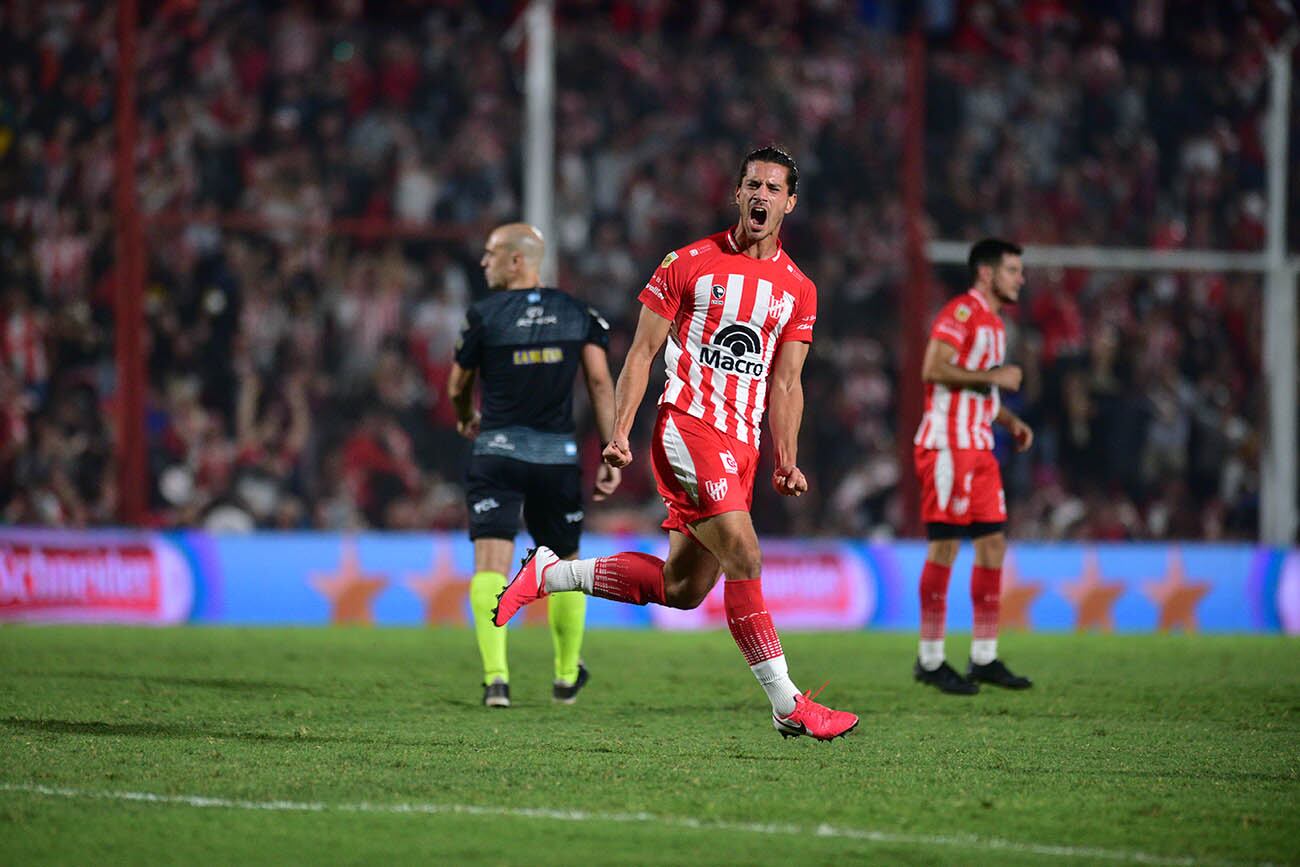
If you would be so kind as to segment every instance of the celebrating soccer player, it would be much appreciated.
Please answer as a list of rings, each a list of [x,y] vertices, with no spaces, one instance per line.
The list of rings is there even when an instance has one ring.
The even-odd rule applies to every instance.
[[[1017,391],[1023,374],[1019,366],[1005,363],[1006,337],[999,309],[1017,301],[1024,279],[1021,250],[1016,244],[988,238],[973,245],[968,261],[973,286],[944,306],[932,327],[921,371],[926,391],[926,411],[914,440],[916,469],[922,485],[922,515],[929,541],[920,583],[921,631],[914,678],[950,694],[975,694],[981,682],[1014,689],[1029,688],[1031,680],[1013,674],[998,657],[997,644],[1001,574],[1005,549],[1005,500],[991,426],[995,420],[1011,432],[1018,452],[1029,448],[1034,437],[1030,427],[1000,403],[1000,390]],[[950,572],[963,538],[972,538],[975,552],[970,588],[974,612],[973,635],[967,677],[963,677],[946,662],[943,643]]]
[[[492,614],[512,558],[521,509],[530,534],[560,557],[576,558],[583,520],[582,493],[572,414],[573,382],[581,365],[601,438],[610,437],[613,426],[613,385],[607,361],[608,325],[595,310],[557,289],[541,287],[539,275],[544,249],[541,233],[533,226],[517,223],[500,226],[489,235],[481,264],[492,295],[471,307],[450,374],[449,394],[457,412],[459,432],[474,441],[466,489],[471,539],[475,549],[475,571],[470,588],[471,607],[484,669],[484,705],[492,707],[510,707],[505,631],[492,626]],[[587,599],[579,593],[552,596],[548,612],[555,650],[554,700],[571,704],[589,676],[580,659]],[[618,487],[621,470],[601,464],[593,499],[603,499]],[[477,376],[482,382],[482,412],[473,409],[473,385]]]
[[[502,626],[524,605],[558,591],[573,590],[633,604],[655,603],[683,610],[697,607],[725,572],[724,605],[730,631],[771,703],[773,727],[785,737],[808,735],[824,741],[849,733],[858,723],[857,715],[825,707],[795,688],[760,586],[761,552],[749,512],[759,455],[760,422],[770,394],[776,467],[771,484],[783,495],[800,496],[809,485],[795,460],[803,405],[801,376],[816,318],[816,288],[783,250],[778,235],[784,218],[796,206],[798,170],[790,155],[772,146],[750,152],[741,163],[735,194],[739,215],[738,225],[667,254],[639,296],[643,308],[616,390],[614,432],[602,455],[609,466],[624,468],[633,460],[628,434],[647,386],[652,361],[664,342],[667,373],[651,447],[651,465],[668,514],[662,526],[669,532],[668,561],[638,552],[593,559],[564,561],[545,545],[534,550],[501,596],[495,622]]]

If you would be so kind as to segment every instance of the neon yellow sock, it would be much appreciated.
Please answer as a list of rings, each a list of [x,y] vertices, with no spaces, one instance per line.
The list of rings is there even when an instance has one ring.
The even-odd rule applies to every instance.
[[[497,597],[507,584],[505,575],[498,572],[482,571],[474,574],[470,586],[470,599],[476,637],[484,668],[484,685],[488,684],[498,677],[508,682],[508,673],[506,644],[507,630],[493,625],[492,613],[497,604]]]
[[[548,597],[549,607],[548,616],[553,642],[555,658],[555,679],[570,684],[576,681],[581,650],[585,627],[586,595],[579,591],[553,593]]]

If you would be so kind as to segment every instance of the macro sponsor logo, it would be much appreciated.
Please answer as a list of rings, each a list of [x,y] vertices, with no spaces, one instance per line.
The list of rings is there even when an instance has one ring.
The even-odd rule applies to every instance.
[[[29,540],[18,534],[6,534],[0,541],[0,620],[111,622],[180,622],[188,617],[194,593],[192,574],[185,560],[166,541],[142,536],[128,538],[71,533],[56,541],[38,533]]]
[[[492,510],[499,508],[500,504],[495,498],[489,497],[475,502],[472,506],[473,511],[478,515],[482,515]]]
[[[711,343],[701,346],[699,357],[702,364],[724,372],[741,374],[753,377],[762,377],[765,371],[765,365],[759,360],[745,357],[759,354],[761,350],[761,342],[756,332],[748,326],[736,323],[718,330],[713,336]]]
[[[545,348],[518,349],[513,352],[513,365],[522,366],[540,364],[552,364],[561,363],[564,359],[564,354],[562,348],[556,347],[543,347]]]
[[[583,510],[579,510],[573,512],[565,513],[564,518],[566,522],[572,524],[580,522],[584,519],[585,514]]]

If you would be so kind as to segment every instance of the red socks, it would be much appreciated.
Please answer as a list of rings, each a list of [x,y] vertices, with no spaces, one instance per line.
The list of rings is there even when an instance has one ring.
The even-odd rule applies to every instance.
[[[781,644],[771,618],[765,606],[759,579],[737,581],[727,580],[724,584],[724,604],[729,628],[734,640],[750,666],[784,655]]]
[[[945,636],[946,604],[951,572],[951,567],[926,561],[920,579],[920,598],[921,624],[920,637],[922,641],[939,641]]]
[[[626,552],[606,557],[597,558],[595,562],[592,595],[617,601],[640,605],[651,603],[665,604],[663,560],[643,553]]]
[[[1000,602],[1000,593],[1001,569],[976,566],[972,569],[971,594],[974,615],[973,630],[973,639],[978,640],[995,639],[998,633]]]

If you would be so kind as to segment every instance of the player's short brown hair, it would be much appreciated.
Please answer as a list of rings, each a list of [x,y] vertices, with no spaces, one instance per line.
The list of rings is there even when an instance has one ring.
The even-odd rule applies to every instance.
[[[775,145],[768,145],[750,151],[745,157],[740,165],[736,183],[737,188],[742,184],[749,165],[754,162],[769,162],[784,166],[787,170],[787,183],[791,196],[796,193],[799,174],[795,160],[788,152]]]
[[[995,238],[985,238],[973,245],[968,257],[968,265],[971,281],[978,279],[978,268],[982,265],[996,267],[1001,264],[1004,255],[1020,255],[1024,252],[1018,244]]]

